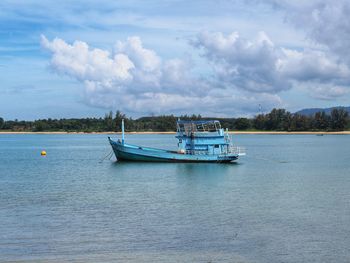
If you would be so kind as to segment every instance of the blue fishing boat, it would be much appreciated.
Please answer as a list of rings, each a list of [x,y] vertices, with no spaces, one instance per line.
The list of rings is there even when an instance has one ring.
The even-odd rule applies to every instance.
[[[154,148],[139,146],[125,143],[124,130],[124,121],[122,121],[122,139],[115,141],[108,137],[110,143],[118,161],[136,161],[159,162],[213,162],[224,163],[236,161],[240,156],[245,155],[244,149],[241,147],[237,147],[233,146],[231,138],[229,135],[227,129],[225,133],[218,120],[207,120],[193,121],[177,120],[177,132],[176,137],[178,140],[178,147],[177,151],[166,150]]]

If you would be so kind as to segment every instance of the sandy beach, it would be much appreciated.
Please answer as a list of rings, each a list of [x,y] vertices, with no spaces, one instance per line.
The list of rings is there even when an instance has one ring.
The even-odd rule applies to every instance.
[[[294,132],[280,131],[229,131],[230,134],[248,134],[255,135],[253,134],[266,135],[308,135],[306,134],[313,135],[350,135],[350,131],[334,131],[330,132],[320,131],[314,132],[316,131],[302,131],[298,132],[292,131]],[[0,135],[3,134],[104,134],[108,135],[115,134],[121,134],[121,132],[63,132],[59,131],[47,132],[24,132],[4,131],[0,131]],[[176,132],[125,132],[125,134],[176,134]]]
[[[303,135],[307,134],[314,135],[350,135],[350,131],[340,131],[338,132],[334,131],[330,132],[320,131],[317,132],[313,131],[302,131],[298,132],[292,131],[294,132],[278,131],[229,131],[229,133],[236,134],[257,134],[276,135]]]

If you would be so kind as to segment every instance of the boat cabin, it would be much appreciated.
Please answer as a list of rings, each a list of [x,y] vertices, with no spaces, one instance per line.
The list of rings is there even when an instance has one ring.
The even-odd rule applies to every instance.
[[[230,143],[228,134],[224,132],[224,130],[221,126],[219,120],[205,120],[195,121],[177,120],[177,133],[176,137],[178,140],[178,153],[198,155],[199,154],[212,155],[227,154],[229,151]]]

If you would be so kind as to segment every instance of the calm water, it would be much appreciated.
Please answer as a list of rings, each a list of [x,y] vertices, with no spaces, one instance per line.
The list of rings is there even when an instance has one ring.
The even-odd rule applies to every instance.
[[[332,135],[323,136],[307,135],[235,135],[236,144],[246,146],[248,155],[236,164],[197,164],[119,163],[107,160],[100,164],[99,160],[110,151],[106,135],[0,135],[0,262],[112,262],[345,262],[350,262],[350,136]],[[131,143],[173,149],[176,142],[172,135],[128,135],[127,140]],[[45,158],[39,155],[43,148],[49,153]]]

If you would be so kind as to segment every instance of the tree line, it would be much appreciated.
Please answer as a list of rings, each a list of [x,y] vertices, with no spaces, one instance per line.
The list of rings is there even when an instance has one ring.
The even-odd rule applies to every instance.
[[[121,120],[125,119],[125,131],[176,131],[176,120],[179,118],[183,120],[199,120],[214,119],[203,117],[200,115],[185,115],[179,116],[169,115],[146,117],[135,119],[128,117],[118,110],[114,113],[111,111],[102,118],[89,118],[51,119],[51,118],[32,121],[6,120],[0,117],[0,130],[15,131],[27,131],[38,132],[43,131],[88,132],[112,132],[121,130]],[[283,109],[273,109],[270,113],[264,114],[259,114],[252,118],[213,118],[221,121],[221,126],[230,130],[251,130],[274,131],[340,131],[350,129],[350,122],[348,112],[340,108],[335,108],[329,115],[322,111],[310,116],[298,114],[293,114]]]

